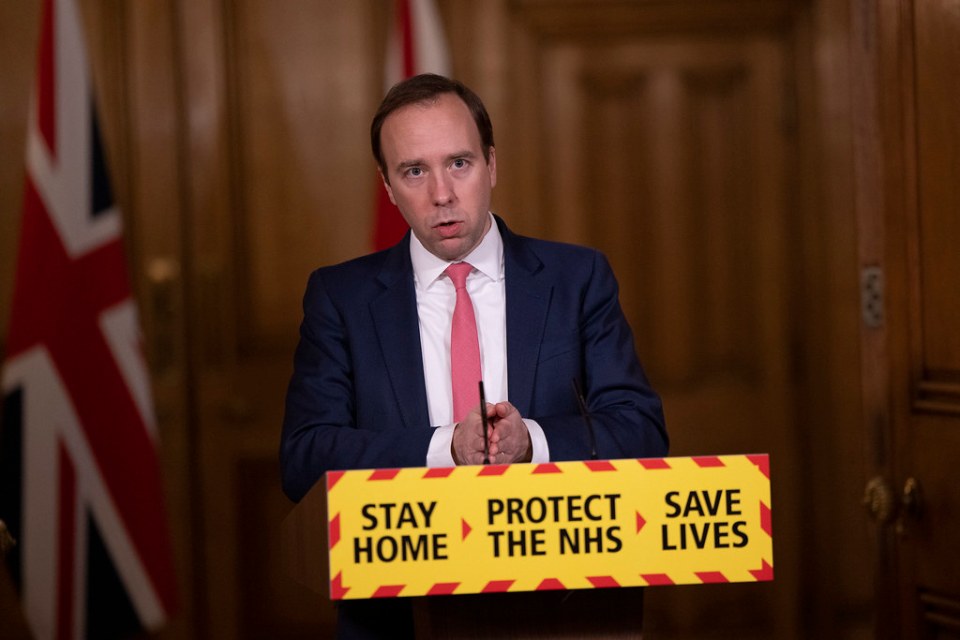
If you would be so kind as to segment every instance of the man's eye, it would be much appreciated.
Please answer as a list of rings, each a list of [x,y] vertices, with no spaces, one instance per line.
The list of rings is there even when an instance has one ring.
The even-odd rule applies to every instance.
[[[411,177],[420,177],[423,173],[422,169],[418,167],[412,167],[407,170],[407,175]]]
[[[467,166],[467,161],[464,159],[456,159],[453,163],[453,167],[458,169]]]

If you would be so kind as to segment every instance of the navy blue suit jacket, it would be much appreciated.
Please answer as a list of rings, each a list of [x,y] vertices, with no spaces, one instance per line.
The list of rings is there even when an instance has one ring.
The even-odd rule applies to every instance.
[[[396,247],[312,272],[304,298],[304,317],[287,398],[280,453],[284,491],[298,502],[327,470],[423,466],[433,429],[429,423],[409,234]],[[582,386],[596,434],[596,449],[601,459],[666,456],[668,443],[660,399],[650,387],[636,355],[632,333],[619,305],[617,283],[605,257],[593,249],[517,236],[496,218],[504,244],[508,395],[523,417],[537,420],[545,433],[552,461],[589,459],[591,437],[580,415],[571,380],[576,378]]]

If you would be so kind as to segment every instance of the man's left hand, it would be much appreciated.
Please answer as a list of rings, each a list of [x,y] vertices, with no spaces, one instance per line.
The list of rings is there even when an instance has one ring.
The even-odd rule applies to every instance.
[[[507,464],[517,462],[529,462],[532,458],[532,446],[528,430],[518,410],[510,402],[500,402],[495,405],[495,415],[492,420],[493,426],[492,434],[489,441],[490,462],[497,464]]]

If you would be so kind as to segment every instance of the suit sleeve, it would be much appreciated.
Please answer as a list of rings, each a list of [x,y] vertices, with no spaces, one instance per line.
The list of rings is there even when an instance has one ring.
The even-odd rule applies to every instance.
[[[405,428],[379,420],[361,429],[357,422],[357,404],[362,395],[357,387],[356,370],[352,355],[355,349],[342,310],[336,306],[325,288],[321,274],[316,271],[310,278],[304,298],[304,316],[294,360],[294,369],[288,389],[280,448],[280,461],[283,489],[289,498],[298,502],[327,470],[423,466],[432,433],[431,427]]]
[[[622,458],[662,457],[668,454],[668,440],[661,400],[650,384],[637,356],[632,332],[619,303],[617,282],[606,258],[596,251],[590,276],[581,294],[579,333],[581,339],[579,377],[593,425],[598,457],[607,459]],[[572,400],[558,402],[562,408],[554,415],[534,417],[541,425],[547,437],[551,460],[557,461],[590,459],[590,435],[570,390],[565,395]]]

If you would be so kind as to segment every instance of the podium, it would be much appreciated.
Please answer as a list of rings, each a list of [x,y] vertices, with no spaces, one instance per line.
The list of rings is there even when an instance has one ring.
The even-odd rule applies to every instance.
[[[473,467],[389,469],[329,472],[290,513],[283,524],[283,562],[289,576],[324,597],[343,602],[398,598],[411,604],[417,638],[642,638],[644,586],[766,581],[774,579],[768,457],[761,455],[591,461]]]

